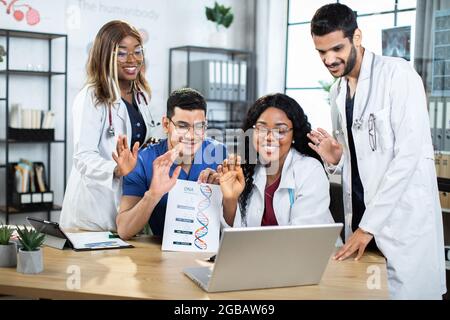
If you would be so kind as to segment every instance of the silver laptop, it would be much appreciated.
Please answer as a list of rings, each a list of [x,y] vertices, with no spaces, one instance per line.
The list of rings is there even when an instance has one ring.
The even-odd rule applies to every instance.
[[[322,225],[262,227],[234,228],[224,228],[214,267],[192,267],[184,269],[184,273],[207,292],[216,292],[267,288],[318,284],[324,272],[333,251],[343,224],[338,223]]]

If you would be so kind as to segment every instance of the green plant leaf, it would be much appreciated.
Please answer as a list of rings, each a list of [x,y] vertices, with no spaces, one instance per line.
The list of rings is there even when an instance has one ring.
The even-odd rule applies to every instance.
[[[226,28],[230,28],[229,27],[233,21],[234,16],[232,15],[234,14],[230,13],[225,16],[224,16],[223,20],[223,24]]]
[[[19,236],[19,240],[23,247],[24,247],[24,251],[34,251],[38,249],[43,243],[45,240],[45,235],[31,228],[29,229],[25,226],[23,230],[21,230],[16,225]]]
[[[333,78],[333,80],[329,82],[328,81],[320,80],[318,81],[320,84],[323,90],[327,92],[330,92],[332,85],[336,82],[338,78]]]
[[[233,20],[233,15],[231,12],[231,7],[226,7],[223,5],[219,5],[216,1],[213,8],[207,7],[205,7],[205,14],[208,20],[216,23],[217,28],[221,25],[222,25],[227,28],[230,26]]]
[[[11,227],[7,225],[1,224],[0,227],[0,245],[8,245],[9,243],[9,241],[14,231]]]
[[[214,22],[215,22],[214,18],[213,9],[211,8],[206,7],[205,9],[205,13],[207,18],[207,20]]]
[[[220,24],[221,19],[221,15],[219,11],[218,10],[214,10],[213,13],[214,21],[218,24]]]

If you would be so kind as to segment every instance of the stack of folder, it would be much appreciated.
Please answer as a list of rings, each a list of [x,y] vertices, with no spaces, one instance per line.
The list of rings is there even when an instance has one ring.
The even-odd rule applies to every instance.
[[[441,178],[450,179],[450,153],[439,152],[435,154],[435,159],[436,175]],[[450,193],[444,191],[440,191],[440,197],[441,207],[444,209],[450,209]]]
[[[189,86],[201,92],[207,100],[234,101],[247,101],[247,61],[231,61],[209,60],[198,60],[189,62]]]

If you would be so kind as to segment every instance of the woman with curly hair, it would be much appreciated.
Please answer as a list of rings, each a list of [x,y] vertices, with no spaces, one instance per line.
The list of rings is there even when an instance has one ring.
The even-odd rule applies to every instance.
[[[307,135],[311,130],[311,126],[303,110],[295,100],[283,94],[277,93],[264,96],[258,99],[248,111],[243,127],[249,138],[245,154],[245,158],[242,165],[240,156],[232,155],[217,169],[223,196],[223,218],[228,226],[242,226],[299,225],[333,223],[333,219],[329,210],[329,183],[320,158],[308,145]]]

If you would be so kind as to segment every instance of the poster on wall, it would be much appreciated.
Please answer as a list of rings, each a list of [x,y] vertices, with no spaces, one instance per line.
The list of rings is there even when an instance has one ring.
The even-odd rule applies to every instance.
[[[65,33],[65,13],[66,1],[53,1],[31,0],[0,0],[0,28],[5,29],[27,31],[50,33],[55,33],[55,29],[59,31],[56,33]]]
[[[23,22],[31,26],[39,24],[41,19],[39,10],[33,7],[27,3],[23,1],[17,0],[0,0],[0,5],[4,6],[5,14],[10,16],[11,18],[17,22]]]
[[[432,96],[439,97],[450,97],[450,17],[450,10],[441,10],[435,12],[434,18],[433,39],[433,56],[432,79]]]
[[[410,53],[411,39],[411,26],[406,26],[400,27],[386,29],[382,30],[382,52],[383,56],[399,57],[403,58],[408,61],[409,61],[411,57]]]

